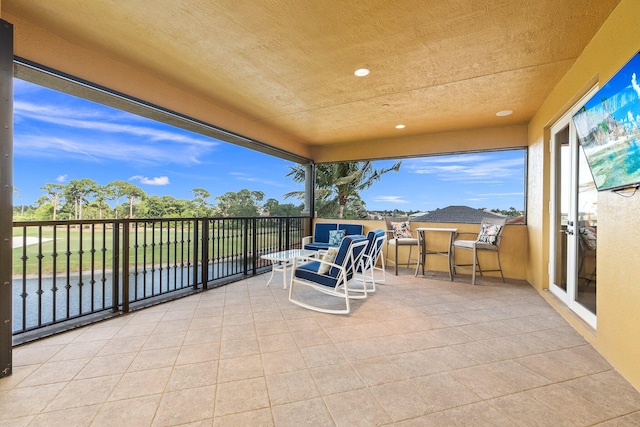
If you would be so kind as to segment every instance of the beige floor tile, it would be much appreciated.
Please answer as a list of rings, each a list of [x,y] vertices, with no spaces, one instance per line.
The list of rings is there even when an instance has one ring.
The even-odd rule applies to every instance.
[[[250,378],[262,377],[265,373],[263,367],[261,356],[259,355],[242,356],[229,359],[222,359],[219,361],[218,378],[218,383],[242,380]]]
[[[270,408],[265,408],[252,411],[248,411],[240,413],[214,418],[213,423],[213,427],[246,427],[250,426],[255,427],[270,427],[274,426],[273,420]]]
[[[395,423],[395,427],[450,427],[454,425],[452,420],[447,417],[444,413],[438,412],[439,413],[434,413],[408,420],[397,423]]]
[[[157,349],[174,347],[182,345],[186,334],[185,330],[180,332],[178,332],[163,334],[151,334],[144,344],[141,350],[152,350]]]
[[[640,411],[640,393],[635,392],[635,389],[614,370],[612,370],[568,381],[562,384],[565,387],[577,395],[606,408],[618,416],[627,414],[631,412]]]
[[[258,340],[261,353],[266,353],[297,349],[298,347],[294,339],[292,334],[287,332],[287,333],[271,335],[262,336],[258,337]]]
[[[400,382],[388,383],[372,387],[371,386],[370,390],[380,404],[391,418],[395,422],[418,417],[427,414],[429,408],[428,404],[421,396],[414,382],[409,380],[399,381]]]
[[[513,427],[515,422],[486,402],[482,401],[468,405],[448,410],[444,412],[446,416],[456,423],[455,425],[462,426],[487,427]]]
[[[562,384],[553,384],[548,386],[531,390],[526,393],[549,408],[556,413],[560,413],[564,419],[574,422],[579,425],[590,425],[605,421],[616,416],[615,412],[611,409],[590,401],[573,392]]]
[[[634,412],[634,413],[617,418],[607,421],[596,425],[599,427],[636,427],[640,425],[640,412]]]
[[[278,406],[272,407],[273,418],[277,427],[327,427],[335,425],[328,410],[325,405],[322,399],[316,398],[317,399],[306,400]]]
[[[91,426],[94,427],[147,426],[151,426],[155,417],[162,398],[162,394],[155,394],[155,395],[140,397],[133,399],[122,400],[105,403],[96,416]]]
[[[264,369],[264,373],[267,375],[292,371],[299,370],[307,368],[305,361],[299,349],[291,349],[287,350],[262,354],[262,362]]]
[[[287,332],[289,332],[289,328],[287,322],[280,319],[275,319],[277,320],[259,322],[255,324],[256,333],[258,337],[262,336],[280,334]]]
[[[280,405],[297,401],[310,399],[320,396],[319,392],[311,375],[307,369],[270,375],[266,376],[266,381],[272,406]]]
[[[401,370],[394,365],[387,357],[383,356],[382,357],[372,358],[358,361],[352,364],[357,373],[367,386],[372,386],[392,382],[396,382],[405,379]]]
[[[125,325],[119,330],[115,336],[115,338],[138,337],[145,337],[149,336],[153,332],[156,327],[156,323],[147,321],[147,318],[144,318],[145,322],[141,323],[136,323],[133,318],[129,324]],[[158,318],[162,318],[159,315]]]
[[[225,324],[222,329],[222,340],[234,340],[246,338],[255,338],[256,336],[255,326],[252,324],[247,324],[243,325],[231,325],[227,326]]]
[[[260,348],[258,344],[258,340],[255,338],[245,338],[243,339],[221,341],[220,354],[220,358],[223,359],[256,354],[260,354]]]
[[[187,345],[181,347],[180,351],[175,362],[176,365],[181,365],[216,360],[219,358],[220,350],[220,344],[217,342],[207,342],[207,343]]]
[[[79,372],[76,378],[80,379],[104,376],[111,374],[121,374],[127,371],[136,355],[135,353],[127,353],[125,354],[118,354],[107,356],[93,357],[84,367],[81,372]]]
[[[145,338],[137,337],[118,337],[110,340],[95,356],[107,356],[117,354],[132,353],[136,353],[141,350],[145,342]]]
[[[368,389],[365,388],[331,395],[325,397],[326,404],[337,426],[349,427],[358,425],[365,426],[380,426],[388,424],[392,422],[392,420]]]
[[[213,418],[214,408],[214,404],[216,393],[216,385],[173,391],[164,393],[159,405],[152,425],[157,427],[181,425]]]
[[[52,411],[98,404],[106,402],[122,375],[113,375],[94,378],[76,380],[67,384],[47,406],[44,411]]]
[[[57,383],[55,384],[48,384],[29,387],[23,387],[0,392],[0,420],[7,420],[25,417],[29,415],[37,415],[55,398],[66,385],[66,383]]]
[[[82,333],[77,336],[74,340],[74,342],[82,342],[95,341],[108,340],[114,337],[117,333],[121,329],[122,325],[117,325],[119,318],[112,326],[111,324],[113,322],[98,324],[90,325],[89,327],[83,328]]]
[[[135,398],[143,396],[158,394],[162,393],[165,389],[169,380],[172,370],[171,366],[163,368],[153,369],[125,373],[122,377],[109,397],[109,401]]]
[[[49,359],[51,361],[62,361],[84,359],[89,358],[94,356],[107,344],[108,340],[99,340],[97,341],[91,341],[76,343],[72,343],[68,344]]]
[[[192,323],[184,338],[183,345],[201,344],[211,342],[220,342],[221,336],[221,327],[194,328]]]
[[[349,363],[338,364],[311,368],[310,371],[318,388],[323,396],[366,387],[366,386]]]
[[[64,383],[73,379],[92,359],[78,359],[75,360],[52,362],[41,365],[20,383],[19,387],[25,387],[63,382]]]
[[[513,361],[504,361],[491,364],[481,365],[471,367],[450,372],[450,375],[458,381],[466,386],[476,394],[484,399],[489,399],[546,385],[550,383],[549,380]]]
[[[476,402],[482,399],[469,388],[455,378],[452,373],[440,373],[422,377],[414,378],[413,381],[419,393],[427,404],[429,412],[437,412],[456,407]]]
[[[173,366],[181,349],[180,347],[169,348],[143,351],[139,352],[129,367],[129,371],[137,371],[150,369],[154,369]]]
[[[168,383],[166,389],[168,391],[172,391],[184,389],[208,386],[216,384],[218,372],[218,361],[209,361],[199,363],[177,366],[173,369]]]
[[[264,377],[256,378],[226,383],[221,383],[217,385],[217,390],[215,402],[215,417],[255,410],[269,407],[269,399],[266,385]]]
[[[369,299],[355,303],[349,316],[327,315],[293,306],[282,287],[265,287],[267,277],[261,276],[118,317],[111,320],[18,347],[14,351],[14,375],[0,380],[0,426],[43,425],[136,425],[179,425],[183,427],[301,425],[394,425],[403,426],[504,425],[525,426],[602,425],[623,427],[640,425],[640,395],[529,286],[483,279],[479,286],[469,287],[468,276],[452,282],[413,276],[413,272],[402,268],[400,276],[390,276]],[[325,296],[311,295],[317,299],[329,301]]]
[[[529,393],[518,393],[506,396],[495,399],[489,401],[489,404],[511,419],[514,424],[523,427],[529,426],[550,427],[568,427],[575,426],[575,423],[562,417],[562,414],[548,407],[536,400]]]
[[[101,405],[92,405],[83,407],[49,412],[45,412],[35,417],[33,421],[29,425],[33,427],[82,427],[91,425],[92,421],[101,407]]]
[[[17,367],[43,363],[49,360],[53,356],[64,348],[65,344],[42,346],[37,346],[30,344],[20,347],[14,348],[12,357],[13,361],[13,368]]]
[[[156,327],[153,332],[155,334],[164,334],[181,332],[185,332],[188,330],[191,323],[191,319],[176,319],[174,320],[166,321],[162,321],[156,325]]]
[[[306,363],[309,368],[337,364],[345,362],[346,360],[339,349],[334,344],[326,344],[328,345],[323,345],[301,348],[300,349]]]
[[[291,332],[299,348],[308,347],[327,344],[331,344],[332,342],[328,335],[322,330],[303,330],[299,331]]]

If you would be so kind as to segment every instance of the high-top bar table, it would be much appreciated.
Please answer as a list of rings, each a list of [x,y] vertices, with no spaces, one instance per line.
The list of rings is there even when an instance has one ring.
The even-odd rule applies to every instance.
[[[420,265],[422,265],[422,273],[424,276],[425,270],[426,255],[434,255],[447,256],[448,262],[450,280],[453,281],[453,242],[458,229],[456,228],[421,227],[416,229],[418,236],[420,255],[419,263],[416,268],[415,276],[417,276]],[[431,232],[442,232],[450,234],[448,247],[444,250],[428,250],[426,247],[426,234]]]

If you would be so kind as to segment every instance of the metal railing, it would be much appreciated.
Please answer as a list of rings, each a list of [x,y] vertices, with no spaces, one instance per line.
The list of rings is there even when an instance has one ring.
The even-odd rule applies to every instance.
[[[26,341],[101,319],[128,312],[133,309],[209,288],[268,270],[269,263],[259,258],[263,254],[299,247],[309,217],[249,217],[245,218],[200,218],[13,222],[14,249],[13,258],[13,326],[14,342]]]

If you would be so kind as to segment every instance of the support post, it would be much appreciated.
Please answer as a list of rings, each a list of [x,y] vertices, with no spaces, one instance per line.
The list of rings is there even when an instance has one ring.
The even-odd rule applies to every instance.
[[[303,231],[303,236],[311,235],[311,231],[313,227],[313,220],[315,217],[315,170],[316,168],[314,163],[310,163],[306,165],[305,176],[305,203],[302,215],[306,214],[310,217]]]
[[[12,375],[12,306],[13,302],[12,289],[12,260],[13,204],[13,46],[13,25],[0,19],[0,378]]]

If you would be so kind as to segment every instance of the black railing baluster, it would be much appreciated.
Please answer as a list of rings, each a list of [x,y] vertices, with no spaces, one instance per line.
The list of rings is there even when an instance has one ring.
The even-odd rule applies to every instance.
[[[119,286],[120,267],[119,263],[120,253],[119,246],[120,248],[120,222],[113,222],[112,249],[112,312],[118,312],[120,303],[119,300],[119,295],[120,291]]]
[[[53,225],[52,236],[52,285],[51,289],[52,293],[52,319],[54,323],[57,321],[57,290],[58,292],[57,283],[57,259],[58,255],[57,250],[57,225]]]
[[[122,266],[121,264],[122,272],[122,313],[129,313],[129,304],[130,300],[129,285],[130,249],[129,245],[130,243],[130,233],[131,231],[130,222],[127,218],[122,224],[123,233],[122,234]]]

